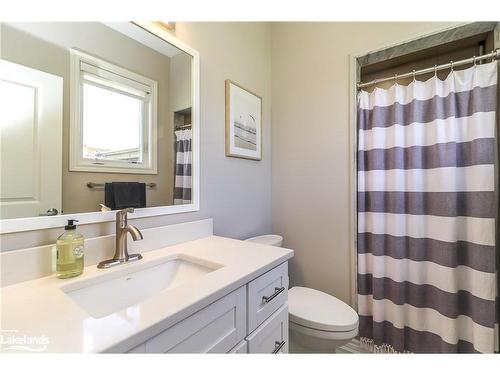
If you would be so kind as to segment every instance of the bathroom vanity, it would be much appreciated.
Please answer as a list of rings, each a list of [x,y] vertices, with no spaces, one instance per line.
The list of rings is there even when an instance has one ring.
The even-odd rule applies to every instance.
[[[107,256],[112,235],[87,240],[88,263],[82,276],[65,280],[56,279],[55,275],[15,283],[2,287],[2,328],[34,337],[46,336],[48,344],[36,348],[43,352],[192,353],[275,353],[288,351],[288,311],[287,302],[288,282],[287,261],[294,255],[292,250],[209,235],[212,220],[200,221],[144,230],[145,243],[133,249],[142,253],[142,260],[108,269],[97,269],[96,263]],[[9,252],[2,257],[9,267],[33,250],[43,255],[45,249],[38,248]],[[182,231],[195,235],[197,231],[202,238],[165,246],[168,236],[179,239],[183,236]],[[207,231],[195,228],[208,225]]]
[[[288,282],[287,261],[268,271],[204,308],[139,345],[128,351],[130,353],[269,353],[288,353],[288,319],[287,296]]]

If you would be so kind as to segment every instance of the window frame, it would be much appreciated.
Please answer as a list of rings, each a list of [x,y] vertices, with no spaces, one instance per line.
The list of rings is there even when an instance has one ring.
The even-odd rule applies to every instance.
[[[149,174],[157,174],[157,101],[158,83],[151,79],[76,49],[70,49],[70,131],[69,154],[69,171],[112,173]],[[149,92],[147,100],[144,100],[143,111],[143,124],[141,144],[142,156],[142,162],[131,162],[116,160],[102,159],[94,160],[83,157],[83,83],[91,84],[101,88],[119,92],[125,95],[131,95],[131,91],[144,92]]]

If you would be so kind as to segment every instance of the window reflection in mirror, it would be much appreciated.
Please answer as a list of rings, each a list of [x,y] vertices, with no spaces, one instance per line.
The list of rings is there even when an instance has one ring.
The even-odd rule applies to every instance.
[[[142,131],[146,125],[143,117],[144,103],[140,98],[129,96],[122,92],[117,92],[111,89],[95,86],[84,82],[81,87],[82,93],[82,107],[81,111],[83,139],[82,146],[82,155],[83,159],[98,160],[108,159],[136,163],[142,162]]]
[[[33,23],[1,23],[0,95],[5,109],[0,116],[1,128],[1,154],[0,219],[89,212],[120,208],[124,203],[139,208],[191,203],[191,162],[192,56],[132,23],[60,22],[37,22]]]
[[[70,152],[70,171],[102,171],[105,167],[107,172],[157,174],[157,156],[156,152],[157,136],[157,112],[158,82],[143,75],[138,74],[110,62],[75,49],[71,49],[71,68],[70,97],[71,105],[70,136],[72,141]],[[166,70],[169,64],[166,57],[153,55],[150,59],[157,59]],[[162,101],[166,99],[166,85],[162,85],[160,93]]]

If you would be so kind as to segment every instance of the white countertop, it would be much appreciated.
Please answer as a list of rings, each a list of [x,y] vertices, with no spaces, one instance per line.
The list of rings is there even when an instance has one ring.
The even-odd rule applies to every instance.
[[[32,337],[45,336],[48,340],[46,352],[124,352],[136,346],[197,311],[292,257],[292,250],[214,236],[200,239],[143,253],[143,260],[105,270],[99,269],[94,265],[85,268],[83,275],[72,279],[60,280],[54,275],[0,288],[1,309],[0,327],[3,332],[15,330],[17,335],[26,335]],[[220,269],[215,270],[197,279],[162,292],[140,303],[99,319],[92,317],[60,289],[77,280],[84,280],[106,273],[112,273],[128,267],[177,254],[183,254],[223,265]]]

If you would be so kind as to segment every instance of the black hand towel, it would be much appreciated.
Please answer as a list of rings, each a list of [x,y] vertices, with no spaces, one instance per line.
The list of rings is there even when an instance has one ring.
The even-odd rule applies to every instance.
[[[106,206],[113,210],[116,209],[115,204],[114,198],[113,187],[112,183],[105,183],[105,188],[104,186],[105,194],[105,206]]]
[[[112,209],[135,208],[141,208],[146,207],[146,187],[145,183],[131,182],[113,182],[105,184],[105,205]]]

